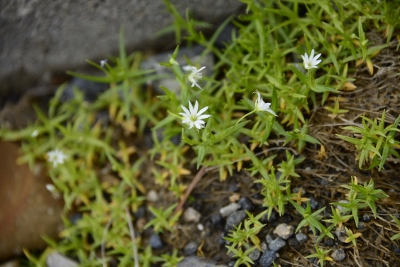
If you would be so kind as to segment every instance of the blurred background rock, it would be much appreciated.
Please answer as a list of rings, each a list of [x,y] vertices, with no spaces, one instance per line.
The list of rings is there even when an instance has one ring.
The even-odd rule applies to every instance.
[[[63,74],[67,70],[80,70],[86,66],[85,59],[96,61],[118,53],[119,41],[118,37],[121,26],[125,29],[125,45],[129,53],[135,50],[147,50],[159,51],[175,47],[173,34],[156,37],[154,34],[172,23],[173,19],[167,10],[162,0],[122,0],[118,1],[108,0],[69,1],[57,0],[5,0],[0,2],[0,107],[4,105],[6,97],[16,98],[29,88],[56,83],[55,78],[59,73]],[[208,22],[216,26],[229,16],[239,11],[243,4],[236,0],[170,0],[183,15],[188,8],[194,19]]]

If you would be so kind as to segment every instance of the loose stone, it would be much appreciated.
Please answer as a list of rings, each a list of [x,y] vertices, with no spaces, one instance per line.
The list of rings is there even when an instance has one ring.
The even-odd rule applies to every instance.
[[[262,267],[270,267],[274,261],[275,261],[277,257],[277,253],[274,251],[267,251],[265,252],[264,252],[259,261],[259,265]]]
[[[344,250],[342,249],[337,249],[332,252],[331,256],[334,261],[343,261],[345,259],[346,255]]]
[[[198,211],[191,207],[189,207],[184,213],[184,221],[187,222],[192,222],[196,223],[199,222],[201,215]]]
[[[268,244],[269,249],[272,251],[278,251],[283,247],[286,245],[285,239],[284,241],[282,238],[278,237]]]
[[[222,216],[223,217],[227,217],[233,213],[234,212],[240,209],[241,206],[237,203],[232,203],[220,209],[220,213]]]
[[[238,203],[241,207],[241,209],[245,210],[250,211],[254,210],[254,206],[250,199],[243,197],[238,201]]]
[[[190,256],[191,256],[195,255],[199,244],[197,242],[193,241],[190,242],[185,246],[184,251],[185,255]]]
[[[241,210],[233,212],[228,218],[227,218],[225,227],[225,231],[233,230],[235,225],[236,226],[239,225],[247,216],[245,211]]]
[[[159,235],[155,234],[154,234],[150,236],[149,241],[150,246],[154,249],[162,249],[163,247],[162,241]]]
[[[292,236],[294,232],[294,227],[285,223],[280,223],[275,229],[273,233],[286,240]]]
[[[297,241],[301,244],[307,241],[308,240],[308,236],[300,232],[301,233],[297,233],[296,236]]]

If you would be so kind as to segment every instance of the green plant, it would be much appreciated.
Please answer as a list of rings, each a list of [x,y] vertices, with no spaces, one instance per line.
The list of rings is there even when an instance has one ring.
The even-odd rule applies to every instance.
[[[327,234],[332,238],[334,236],[329,232],[324,231],[325,226],[321,224],[320,219],[321,221],[322,215],[318,215],[326,208],[324,207],[314,212],[313,213],[310,204],[308,200],[306,208],[304,208],[295,202],[290,199],[289,201],[303,217],[303,219],[298,225],[296,229],[296,233],[297,232],[304,226],[309,226],[313,233],[316,234],[316,229],[317,229],[321,232],[326,232],[331,234]]]
[[[361,233],[357,233],[353,234],[353,232],[349,229],[346,227],[345,228],[346,233],[348,236],[345,240],[346,243],[353,242],[351,243],[355,246],[353,247],[357,247],[356,239],[362,235]]]
[[[333,259],[327,255],[331,250],[325,250],[321,248],[319,248],[316,244],[314,247],[316,252],[313,254],[307,256],[304,258],[318,258],[318,262],[316,263],[319,263],[321,267],[323,267],[325,261],[333,261]]]
[[[148,222],[145,226],[145,228],[147,228],[153,226],[154,230],[156,233],[160,233],[164,231],[164,230],[168,230],[170,231],[173,226],[177,221],[179,219],[180,213],[174,213],[174,211],[178,204],[174,204],[169,207],[165,209],[164,208],[158,209],[154,207],[149,207],[150,210],[155,217]]]
[[[267,212],[267,210],[255,216],[246,210],[246,213],[248,216],[243,223],[244,224],[240,223],[235,229],[230,231],[229,237],[223,237],[226,241],[230,242],[230,245],[226,246],[228,249],[228,253],[232,252],[235,258],[238,258],[234,266],[240,266],[240,264],[245,264],[246,266],[250,266],[255,263],[247,256],[255,249],[261,250],[260,244],[260,240],[257,235],[262,229],[265,225],[260,222],[260,220]]]
[[[378,170],[382,170],[389,156],[395,156],[396,158],[400,158],[400,154],[395,150],[399,148],[400,142],[394,139],[396,133],[400,131],[397,127],[400,120],[400,115],[394,123],[385,127],[385,112],[383,112],[379,124],[376,119],[372,120],[364,116],[362,118],[362,126],[347,126],[342,129],[350,130],[356,137],[351,137],[340,135],[336,135],[340,138],[355,145],[356,149],[360,152],[357,156],[359,163],[359,168],[361,169],[365,163],[370,163],[369,169],[378,166]]]
[[[286,193],[290,191],[290,180],[286,179],[282,174],[279,178],[275,176],[275,171],[274,167],[271,167],[270,173],[262,174],[262,178],[255,181],[255,183],[259,183],[263,185],[261,193],[264,197],[263,202],[263,206],[268,207],[268,218],[270,218],[273,210],[277,210],[280,215],[284,214],[285,210],[285,205],[290,199],[290,194]]]
[[[356,177],[352,177],[351,184],[349,185],[343,185],[341,186],[349,190],[347,199],[349,203],[337,202],[331,204],[340,206],[351,212],[357,227],[359,223],[358,212],[359,209],[363,209],[369,207],[373,213],[375,218],[377,217],[376,203],[375,202],[381,199],[389,197],[380,189],[375,189],[374,182],[371,178],[369,183],[364,183],[364,185],[359,185]]]

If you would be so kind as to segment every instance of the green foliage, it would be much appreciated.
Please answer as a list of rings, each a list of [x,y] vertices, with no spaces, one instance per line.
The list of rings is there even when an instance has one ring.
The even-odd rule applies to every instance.
[[[396,158],[400,158],[400,154],[395,150],[399,148],[400,142],[395,139],[395,134],[400,131],[397,127],[400,120],[400,115],[394,123],[385,127],[385,112],[383,112],[379,124],[376,119],[372,120],[362,115],[362,126],[347,126],[342,129],[350,130],[357,137],[350,137],[341,135],[337,135],[342,139],[355,145],[356,148],[359,153],[357,157],[359,162],[359,168],[361,169],[365,163],[370,163],[369,169],[371,169],[378,166],[378,170],[382,170],[389,156],[395,156]]]
[[[272,166],[270,173],[265,173],[262,178],[254,181],[263,185],[261,193],[264,196],[263,205],[264,206],[268,207],[268,217],[269,219],[274,209],[278,211],[279,215],[283,215],[285,211],[285,207],[286,203],[290,200],[290,194],[287,194],[287,192],[290,192],[290,180],[286,179],[282,174],[278,177],[275,176],[275,172]]]
[[[201,167],[218,170],[222,181],[236,170],[247,169],[260,185],[264,205],[267,209],[257,216],[247,213],[248,218],[225,238],[229,242],[228,251],[237,259],[235,265],[253,266],[249,254],[255,249],[261,249],[258,235],[265,225],[259,221],[267,213],[269,219],[274,209],[282,216],[289,201],[303,217],[296,230],[308,225],[315,235],[318,229],[320,235],[317,242],[326,236],[333,238],[331,230],[353,218],[357,227],[359,210],[369,207],[376,218],[377,214],[376,201],[388,197],[382,190],[374,188],[374,181],[359,186],[356,180],[343,187],[349,190],[347,197],[348,203],[331,203],[352,213],[344,216],[332,206],[332,216],[324,221],[331,224],[326,228],[321,222],[323,208],[312,212],[309,201],[304,209],[300,203],[308,199],[291,193],[291,179],[300,178],[295,168],[305,159],[286,152],[286,160],[279,163],[274,162],[278,155],[261,156],[270,144],[270,136],[282,138],[283,146],[295,146],[299,154],[308,146],[321,145],[320,141],[309,134],[308,116],[311,110],[319,108],[328,98],[354,79],[348,77],[355,62],[364,62],[371,71],[371,59],[391,42],[395,27],[399,24],[399,9],[389,3],[377,3],[373,1],[323,0],[263,1],[243,0],[247,12],[234,19],[230,16],[209,39],[198,28],[208,28],[209,24],[192,19],[189,10],[183,17],[170,1],[164,0],[165,5],[174,18],[173,23],[158,34],[174,32],[178,44],[185,40],[189,47],[196,44],[201,45],[204,49],[200,56],[194,59],[186,58],[177,46],[170,59],[159,64],[170,70],[177,83],[177,88],[161,87],[163,93],[156,97],[151,90],[143,90],[143,85],[150,80],[158,79],[153,70],[140,70],[141,53],[127,55],[121,29],[119,57],[109,59],[104,66],[88,61],[95,68],[103,72],[102,77],[69,72],[73,76],[110,85],[108,89],[92,102],[86,101],[82,92],[76,89],[73,98],[67,101],[62,100],[63,88],[58,89],[46,112],[35,106],[38,120],[26,128],[15,131],[0,129],[0,136],[4,140],[21,142],[23,153],[19,162],[27,163],[33,168],[35,163],[44,161],[57,191],[64,198],[66,211],[75,208],[83,216],[74,223],[65,218],[61,242],[47,240],[52,249],[76,258],[82,266],[104,266],[113,258],[122,266],[133,266],[132,251],[137,245],[139,263],[144,267],[159,263],[163,266],[176,266],[181,259],[176,249],[160,256],[131,232],[131,219],[121,220],[127,212],[134,211],[143,206],[147,189],[139,180],[149,160],[156,165],[149,170],[151,182],[168,188],[177,201],[182,197],[183,182],[180,178]],[[400,144],[396,139],[400,117],[392,124],[386,123],[384,111],[380,120],[362,117],[362,125],[344,127],[355,136],[338,136],[356,146],[360,168],[368,164],[381,170],[391,157],[400,158],[397,150]],[[158,233],[174,230],[180,214],[173,211],[178,204],[166,203],[166,206],[148,207],[154,217],[145,225]],[[204,119],[204,127],[188,127],[180,114],[187,105],[196,102],[212,116]],[[194,74],[186,71],[184,65],[200,68],[211,52],[217,58],[210,74],[196,76],[203,89],[192,86]],[[154,146],[146,153],[136,155],[134,146],[125,137],[144,137],[150,128]],[[322,56],[317,68],[306,69],[301,62],[301,56],[313,50]],[[221,48],[215,44],[220,33],[230,21],[236,28],[231,34],[231,41]],[[367,39],[366,29],[387,32],[387,44],[375,45]],[[62,151],[67,157],[66,161],[56,166],[50,162],[47,153],[56,149]],[[315,246],[316,253],[306,258],[318,258],[321,266],[330,259],[328,252]],[[324,107],[336,116],[348,112],[339,108],[338,99],[333,107]],[[277,117],[255,105],[261,100],[270,103],[270,109]],[[44,262],[42,257],[37,258],[26,251],[26,255],[31,262],[39,266]],[[348,240],[356,246],[357,235],[346,228]],[[104,181],[101,173],[107,169],[112,181]],[[99,115],[106,111],[108,121],[103,121]],[[260,91],[260,99],[253,94]],[[306,14],[301,11],[306,6]]]
[[[319,248],[316,244],[314,247],[316,252],[313,254],[307,256],[304,258],[318,258],[318,262],[320,265],[322,267],[324,266],[324,262],[327,261],[333,261],[333,259],[327,255],[331,250],[325,250],[321,248]]]
[[[260,222],[260,219],[266,214],[267,210],[254,217],[250,212],[246,211],[248,218],[244,222],[239,224],[235,229],[230,231],[228,237],[223,238],[231,244],[225,247],[229,248],[228,249],[228,253],[232,252],[235,258],[238,258],[235,263],[235,266],[240,266],[240,264],[245,264],[246,266],[250,266],[255,263],[247,256],[255,249],[257,249],[261,251],[260,240],[257,235],[262,229],[265,225]]]
[[[332,204],[343,207],[346,211],[351,211],[352,215],[357,227],[359,222],[358,214],[358,210],[363,209],[369,207],[373,213],[375,218],[377,217],[376,203],[375,202],[381,199],[387,198],[389,196],[380,189],[375,189],[374,185],[374,181],[371,179],[368,183],[364,183],[364,185],[359,185],[356,177],[352,177],[351,184],[349,185],[343,185],[341,186],[349,190],[347,197],[348,203],[338,202],[332,203]]]
[[[298,225],[296,229],[297,233],[301,228],[305,226],[309,226],[313,233],[317,235],[316,229],[317,229],[321,232],[327,233],[329,237],[333,238],[333,235],[329,232],[325,231],[325,227],[320,221],[322,217],[321,215],[318,215],[326,208],[324,207],[314,212],[313,213],[310,204],[310,202],[307,202],[307,204],[306,208],[304,208],[295,202],[291,200],[289,200],[290,202],[303,217],[303,219]]]
[[[164,210],[163,208],[159,209],[152,207],[149,208],[152,213],[155,217],[146,224],[145,227],[146,228],[153,226],[154,230],[156,233],[160,233],[164,231],[164,230],[168,230],[171,231],[173,226],[179,218],[180,214],[176,212],[174,215],[174,210],[177,206],[177,204],[173,204],[173,205]]]

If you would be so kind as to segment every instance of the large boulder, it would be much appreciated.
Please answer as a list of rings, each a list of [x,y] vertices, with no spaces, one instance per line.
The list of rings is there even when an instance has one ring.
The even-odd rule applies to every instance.
[[[118,37],[121,26],[125,29],[125,45],[129,51],[147,49],[160,49],[169,44],[173,46],[173,33],[156,38],[155,33],[171,24],[173,20],[162,0],[122,0],[118,1],[108,0],[69,1],[59,0],[13,0],[0,2],[0,96],[23,90],[36,85],[42,85],[48,83],[52,74],[78,68],[86,64],[85,59],[98,60],[118,52],[119,41]],[[239,10],[242,5],[239,0],[170,0],[183,15],[188,8],[195,19],[209,22],[216,25]]]

